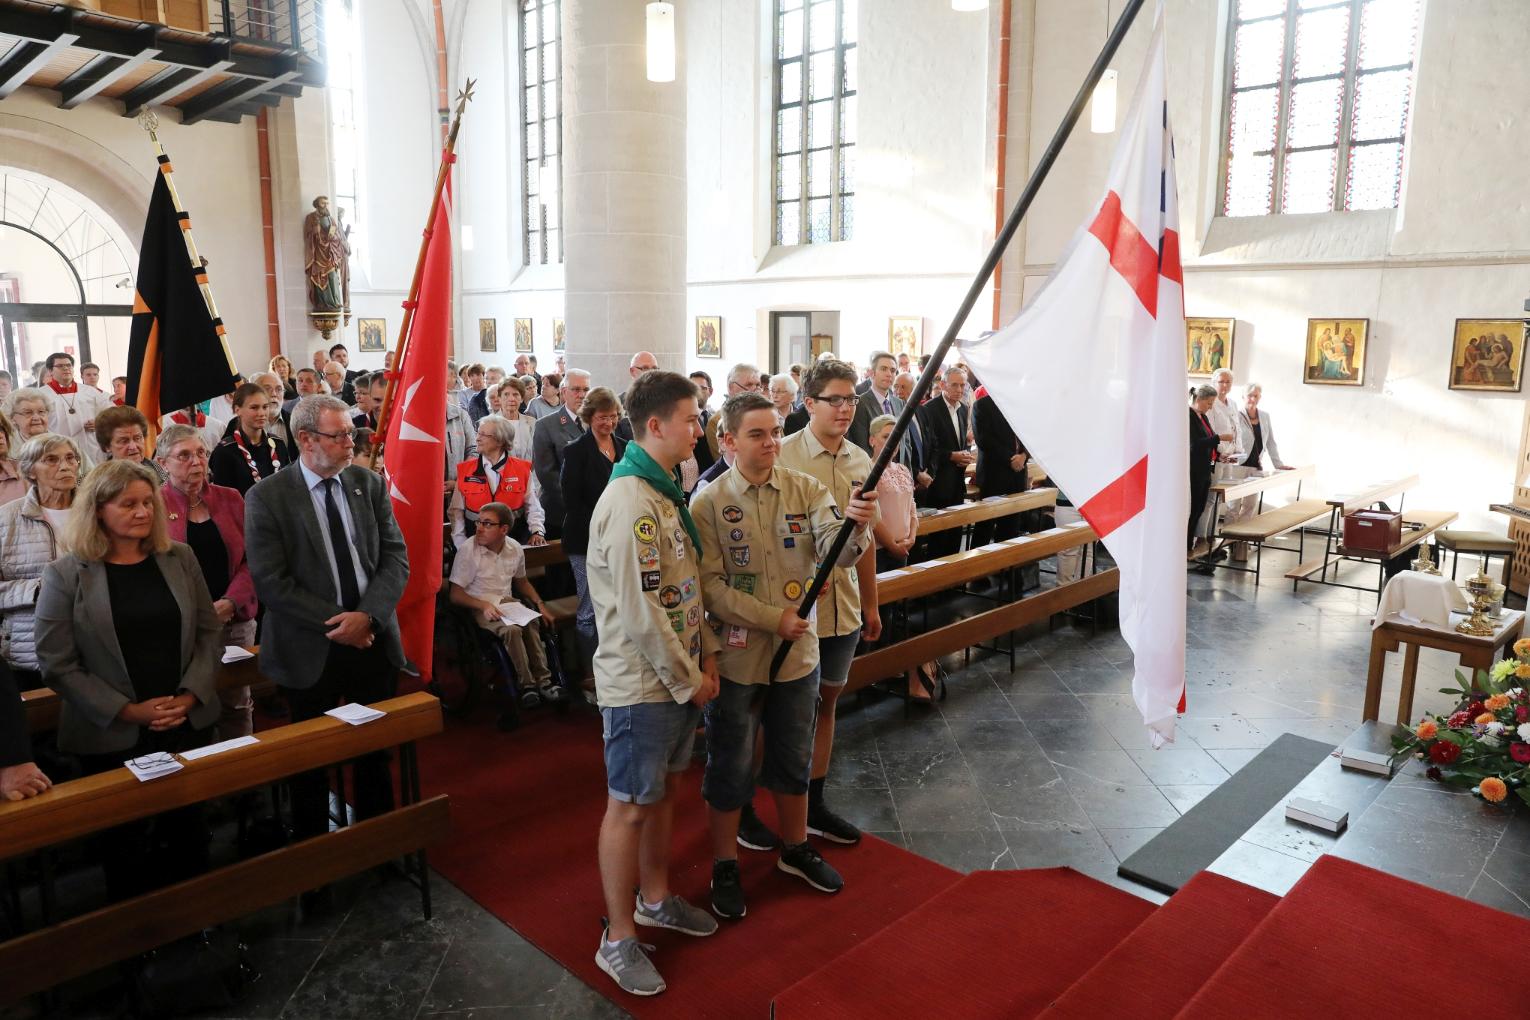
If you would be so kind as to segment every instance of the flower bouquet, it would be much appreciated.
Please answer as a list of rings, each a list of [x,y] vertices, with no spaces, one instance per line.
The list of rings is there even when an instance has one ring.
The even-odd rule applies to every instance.
[[[1518,640],[1513,647],[1515,658],[1502,660],[1489,671],[1478,670],[1475,690],[1459,670],[1455,673],[1458,688],[1442,688],[1440,692],[1457,696],[1459,708],[1446,716],[1426,712],[1424,719],[1393,739],[1395,748],[1427,762],[1426,774],[1430,779],[1472,789],[1473,794],[1492,804],[1503,803],[1511,793],[1530,805],[1530,662],[1530,638]]]

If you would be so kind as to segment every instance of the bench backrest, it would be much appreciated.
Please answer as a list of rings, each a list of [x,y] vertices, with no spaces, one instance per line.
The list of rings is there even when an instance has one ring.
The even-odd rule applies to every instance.
[[[1408,491],[1419,484],[1421,478],[1416,474],[1408,476],[1371,483],[1359,490],[1348,493],[1335,494],[1328,499],[1329,505],[1340,507],[1343,514],[1349,514]]]
[[[954,506],[919,513],[918,534],[922,536],[1035,509],[1055,506],[1057,494],[1056,488],[1040,488],[1024,492],[967,501]]]
[[[922,564],[877,575],[879,603],[886,604],[943,590],[1023,564],[1038,561],[1062,551],[1091,543],[1098,537],[1086,522],[1074,523],[958,553]]]
[[[62,706],[62,697],[50,687],[25,691],[21,695],[30,733],[34,734],[56,729]],[[216,686],[220,692],[246,686],[255,691],[264,691],[274,686],[274,682],[258,673],[258,657],[220,665],[216,678]],[[246,650],[258,654],[259,646],[248,646]]]

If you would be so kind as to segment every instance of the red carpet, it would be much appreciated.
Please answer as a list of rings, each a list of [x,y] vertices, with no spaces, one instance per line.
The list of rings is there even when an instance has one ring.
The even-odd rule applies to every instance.
[[[1530,922],[1330,855],[1319,859],[1178,1016],[1200,1020],[1307,1017],[1394,1018],[1432,1012],[1488,1012],[1500,1016],[1530,1016],[1517,982],[1523,977]]]
[[[1174,1017],[1280,900],[1275,896],[1207,871],[1196,875],[1041,1014],[1045,1018],[1092,1020],[1101,1017],[1131,1017],[1135,1020],[1160,1020]]]
[[[447,732],[419,745],[425,795],[450,794],[454,832],[448,843],[431,850],[430,863],[447,879],[608,998],[638,1017],[767,1018],[772,998],[795,979],[811,973],[960,879],[956,872],[870,837],[858,847],[823,851],[847,880],[843,892],[828,897],[775,870],[774,855],[743,851],[741,860],[749,917],[701,940],[645,927],[640,937],[659,947],[653,958],[669,985],[664,994],[646,999],[624,994],[593,962],[603,909],[598,877],[595,842],[606,799],[599,725],[589,717],[542,716],[512,734],[499,734],[487,719],[466,723],[448,721]],[[711,862],[697,768],[692,768],[676,808],[672,875],[676,891],[698,905],[706,905]],[[774,817],[767,796],[756,801],[768,821]]]
[[[775,1020],[904,1016],[909,1017],[1014,1018],[1035,1016],[1156,910],[1151,903],[1063,867],[1012,872],[980,872],[972,874],[844,955],[839,961],[801,980],[776,998]]]

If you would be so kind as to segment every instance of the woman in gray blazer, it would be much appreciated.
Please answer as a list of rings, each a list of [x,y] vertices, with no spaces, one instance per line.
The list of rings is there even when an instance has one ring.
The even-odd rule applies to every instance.
[[[36,644],[45,682],[62,696],[58,746],[79,756],[87,774],[120,767],[126,759],[180,752],[203,744],[220,712],[215,680],[222,653],[221,625],[193,551],[168,538],[166,514],[157,478],[144,466],[115,459],[91,471],[74,502],[64,535],[65,554],[45,568],[36,610]],[[199,804],[109,831],[100,840],[109,891],[114,898],[130,896],[206,869],[207,835]]]

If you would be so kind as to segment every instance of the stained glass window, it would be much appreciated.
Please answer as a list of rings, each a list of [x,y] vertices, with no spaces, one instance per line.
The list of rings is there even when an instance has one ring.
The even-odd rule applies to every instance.
[[[1227,110],[1222,209],[1226,216],[1321,212],[1395,207],[1399,200],[1406,124],[1410,105],[1420,0],[1237,0],[1228,39],[1230,91]]]
[[[774,244],[789,245],[849,240],[853,221],[855,119],[857,83],[856,34],[857,0],[775,0]]]
[[[564,258],[560,226],[561,194],[561,47],[559,35],[560,0],[520,0],[522,57],[522,129],[525,207],[524,254],[528,265],[561,263]]]

